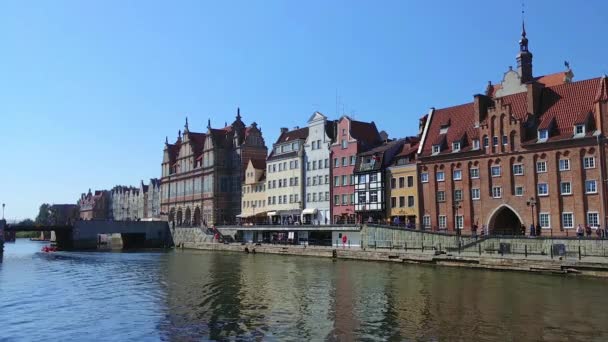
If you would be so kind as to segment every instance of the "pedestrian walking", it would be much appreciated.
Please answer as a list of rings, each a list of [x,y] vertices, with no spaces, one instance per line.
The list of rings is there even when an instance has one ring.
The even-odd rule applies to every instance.
[[[584,235],[584,231],[581,224],[578,224],[576,231],[576,234],[579,239],[583,237]]]
[[[533,224],[531,224],[530,227],[530,237],[534,237],[536,235],[535,232],[535,228]]]
[[[586,225],[585,230],[586,235],[587,237],[591,237],[591,235],[592,231],[590,226],[588,225]]]
[[[537,222],[536,229],[536,236],[539,237],[541,236],[541,225],[538,223]]]
[[[521,233],[524,237],[526,234],[526,230],[525,225],[522,224],[520,228],[521,232]]]

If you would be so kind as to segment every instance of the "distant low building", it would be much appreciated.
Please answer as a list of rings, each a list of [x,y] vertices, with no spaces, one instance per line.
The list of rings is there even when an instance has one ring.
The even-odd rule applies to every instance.
[[[111,191],[111,218],[117,221],[129,221],[160,218],[160,180],[154,178],[146,185],[142,180],[138,188],[130,186],[115,186]]]

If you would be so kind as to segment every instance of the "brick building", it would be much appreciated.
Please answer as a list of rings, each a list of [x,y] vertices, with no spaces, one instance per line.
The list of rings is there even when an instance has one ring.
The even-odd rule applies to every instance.
[[[521,226],[541,223],[543,235],[571,235],[578,224],[605,225],[606,210],[605,197],[605,138],[607,119],[608,84],[605,77],[572,82],[573,74],[566,62],[566,71],[536,78],[532,72],[532,54],[528,49],[528,40],[524,29],[521,37],[516,69],[509,68],[499,85],[488,84],[485,94],[474,95],[473,102],[451,107],[431,110],[426,121],[419,152],[419,173],[423,198],[421,211],[424,225],[430,228],[452,230],[456,227],[469,231],[474,224],[492,234],[521,234]]]
[[[109,219],[111,210],[110,207],[110,192],[105,190],[97,190],[93,193],[90,189],[87,193],[83,193],[77,203],[80,209],[80,218],[84,220],[102,220]]]
[[[343,116],[336,122],[336,134],[334,142],[331,146],[331,151],[332,165],[331,176],[333,177],[330,197],[331,199],[331,211],[334,223],[353,223],[356,221],[355,210],[355,191],[354,187],[355,183],[354,172],[357,154],[368,150],[381,144],[382,140],[374,122],[368,123],[354,120],[347,116]]]
[[[241,210],[241,186],[247,162],[251,159],[265,159],[267,151],[262,134],[256,123],[246,126],[241,119],[240,110],[237,110],[235,122],[220,129],[212,128],[209,120],[206,133],[198,133],[190,131],[186,120],[183,134],[179,130],[176,142],[170,145],[166,140],[162,165],[161,192],[161,210],[164,218],[178,226],[197,226],[202,224],[233,223]]]

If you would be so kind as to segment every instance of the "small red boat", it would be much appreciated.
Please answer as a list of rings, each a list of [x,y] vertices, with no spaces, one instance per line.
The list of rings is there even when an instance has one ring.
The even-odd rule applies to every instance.
[[[57,251],[57,247],[55,246],[45,246],[43,247],[42,248],[42,252],[48,253],[51,252],[55,252]]]

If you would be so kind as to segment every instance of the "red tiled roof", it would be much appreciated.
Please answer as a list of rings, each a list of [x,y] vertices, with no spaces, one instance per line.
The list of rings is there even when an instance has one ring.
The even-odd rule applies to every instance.
[[[608,79],[605,75],[601,79],[596,95],[593,102],[608,101]]]
[[[289,141],[292,141],[300,139],[307,139],[308,135],[308,127],[303,127],[305,128],[301,128],[285,132],[280,135],[276,143],[281,143]]]
[[[377,127],[373,121],[370,123],[353,120],[351,118],[350,123],[350,133],[352,137],[367,144],[367,145],[372,146],[381,143],[381,139]]]
[[[260,170],[265,170],[266,166],[266,160],[264,159],[250,159],[251,162],[254,168]]]
[[[431,117],[431,121],[428,128],[427,135],[427,141],[432,142],[424,144],[422,154],[430,154],[432,151],[432,145],[441,144],[443,143],[442,139],[446,139],[448,143],[449,143],[459,140],[470,130],[474,130],[474,103],[468,103],[466,104],[440,109],[435,109]],[[450,125],[447,129],[447,133],[443,134],[439,134],[442,124],[446,122],[446,118],[451,118]]]
[[[565,81],[567,77],[567,71],[562,71],[564,72],[560,72],[552,74],[542,76],[535,78],[536,82],[544,84],[546,87],[550,87],[562,84],[564,84]]]
[[[608,83],[606,79],[595,78],[576,82],[564,83],[543,88],[541,92],[539,112],[535,114],[540,116],[539,129],[549,128],[554,123],[549,140],[567,139],[572,137],[574,125],[586,119],[588,114],[594,110],[594,104],[597,99],[608,101]],[[478,130],[475,126],[474,103],[468,103],[462,105],[435,110],[428,127],[426,139],[422,151],[422,155],[429,155],[432,151],[432,145],[441,143],[441,139],[446,138],[448,143],[447,150],[451,150],[451,143],[460,139],[466,132],[468,143],[460,151],[465,151],[469,149],[471,139],[478,136]],[[494,99],[494,106],[502,105],[511,106],[511,113],[516,119],[524,121],[528,115],[527,104],[527,93],[523,92]],[[543,80],[548,83],[555,82],[559,75],[564,75],[564,72],[538,78],[539,81]],[[446,134],[440,134],[441,124],[447,121],[447,117],[452,120]],[[536,141],[536,136],[529,138],[530,141]]]

